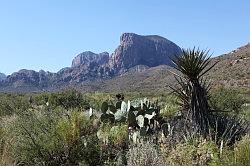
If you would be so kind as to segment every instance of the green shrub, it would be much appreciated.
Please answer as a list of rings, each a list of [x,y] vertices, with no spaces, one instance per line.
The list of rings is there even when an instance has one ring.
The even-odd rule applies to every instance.
[[[173,116],[177,113],[179,109],[178,109],[179,107],[177,103],[178,102],[178,98],[176,96],[172,95],[169,96],[168,95],[162,105],[162,109],[160,111],[160,115],[164,117],[169,117]]]
[[[24,110],[28,108],[29,108],[29,106],[28,97],[24,95],[14,94],[0,94],[0,117],[4,116],[8,116],[13,114],[17,112],[17,111]]]
[[[67,110],[76,108],[80,110],[84,109],[90,106],[89,105],[88,101],[85,98],[83,94],[74,90],[69,90],[67,91],[58,92],[52,93],[43,93],[36,95],[33,96],[34,104],[38,106],[38,105],[42,105],[49,104],[50,107],[54,109],[54,108],[58,107],[62,107]]]
[[[239,95],[236,91],[232,90],[228,90],[224,88],[222,88],[215,90],[211,95],[209,101],[210,105],[212,108],[212,109],[220,111],[233,111],[237,113],[242,110],[242,105],[243,105],[245,101],[243,97]]]
[[[1,124],[0,125],[0,158],[3,154],[4,146],[5,141],[4,138],[4,130]]]
[[[110,132],[109,137],[112,143],[117,147],[123,147],[127,145],[128,143],[128,125],[124,124],[120,124],[116,126],[113,126],[110,130]]]
[[[234,152],[234,160],[232,165],[239,166],[245,166],[250,165],[250,136],[248,135],[244,137],[236,146]]]
[[[16,161],[21,161],[28,165],[76,165],[80,162],[84,162],[88,164],[100,164],[100,152],[97,139],[94,134],[91,125],[91,120],[87,119],[82,113],[75,111],[70,111],[68,112],[59,108],[58,110],[30,110],[20,115],[15,122],[12,130],[12,134],[15,139],[12,148],[12,154]],[[91,158],[88,156],[92,156]]]
[[[176,148],[172,149],[167,155],[167,160],[169,163],[169,165],[178,166],[182,166],[203,165],[216,165],[220,164],[219,157],[219,149],[215,143],[211,141],[208,141],[204,139],[195,137],[195,138],[190,139],[183,143],[176,144]]]

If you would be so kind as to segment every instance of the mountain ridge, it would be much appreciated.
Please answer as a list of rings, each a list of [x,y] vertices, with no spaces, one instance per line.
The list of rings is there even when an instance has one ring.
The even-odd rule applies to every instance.
[[[175,82],[174,78],[170,71],[176,72],[170,64],[155,65],[153,68],[143,64],[138,64],[135,60],[134,66],[127,69],[122,69],[116,66],[114,68],[113,58],[116,52],[114,51],[113,55],[108,53],[104,53],[109,55],[109,60],[105,59],[105,63],[101,62],[100,66],[91,65],[92,61],[84,61],[84,64],[64,68],[56,73],[46,72],[42,70],[38,72],[25,69],[13,73],[14,78],[9,76],[5,79],[17,79],[12,85],[5,81],[1,81],[0,91],[5,92],[30,92],[53,91],[62,90],[70,88],[74,88],[84,92],[97,92],[144,91],[165,91],[169,90],[169,86],[173,86]],[[250,44],[248,44],[238,48],[226,54],[212,58],[210,62],[218,64],[205,76],[212,81],[213,86],[223,86],[229,88],[243,88],[250,89]],[[153,35],[149,38],[160,38]],[[89,52],[87,53],[99,55],[95,53],[87,51]],[[101,73],[101,69],[104,75],[97,75]],[[84,73],[85,69],[89,72]],[[125,43],[126,46],[131,44]],[[123,44],[121,40],[121,46]],[[113,68],[113,71],[109,70]],[[117,49],[119,50],[119,45]]]
[[[13,73],[0,83],[0,91],[22,91],[23,87],[29,91],[29,86],[32,90],[37,89],[37,91],[43,90],[56,89],[71,85],[77,85],[89,81],[104,80],[113,78],[132,70],[135,72],[144,70],[148,67],[153,67],[161,65],[167,65],[172,66],[170,58],[181,53],[181,48],[169,40],[160,36],[154,35],[144,36],[133,33],[123,33],[120,38],[120,44],[111,55],[107,52],[97,54],[90,51],[86,51],[79,54],[73,59],[71,67],[63,68],[56,73],[46,72],[42,70],[38,72],[31,70],[23,69]]]

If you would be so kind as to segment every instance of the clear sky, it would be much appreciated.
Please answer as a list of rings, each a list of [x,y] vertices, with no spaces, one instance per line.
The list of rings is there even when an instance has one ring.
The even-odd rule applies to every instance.
[[[17,71],[23,68],[37,70],[43,69],[47,71],[55,72],[64,67],[70,66],[74,56],[81,52],[89,50],[97,53],[105,51],[112,53],[119,43],[119,37],[124,32],[132,32],[143,35],[156,34],[165,37],[174,42],[181,47],[186,48],[197,46],[210,49],[214,56],[226,53],[240,46],[247,44],[250,40],[250,0],[14,0],[0,0],[0,72],[7,74]]]

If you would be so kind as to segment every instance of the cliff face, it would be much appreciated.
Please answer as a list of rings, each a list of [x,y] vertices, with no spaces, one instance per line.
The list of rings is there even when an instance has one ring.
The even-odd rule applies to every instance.
[[[6,75],[4,73],[0,73],[0,81],[1,81],[6,79]]]
[[[119,74],[124,72],[128,70],[128,69],[137,65],[144,65],[150,67],[154,67],[159,65],[163,65],[163,64],[171,66],[173,65],[170,60],[172,57],[181,53],[181,49],[174,43],[162,37],[154,35],[148,36],[141,36],[136,34],[130,33],[124,33],[120,38],[120,44],[118,47],[111,56],[109,63],[111,68],[115,70],[116,71],[114,72]]]
[[[84,52],[78,55],[74,58],[72,62],[72,66],[70,67],[77,67],[83,65],[90,66],[94,65],[98,65],[100,66],[107,63],[109,60],[109,53],[105,52],[98,54],[96,54],[90,51],[85,51],[87,52]]]
[[[9,86],[13,86],[14,88],[24,86],[30,86],[39,87],[44,88],[42,87],[47,87],[50,81],[53,77],[53,73],[46,72],[42,70],[41,70],[38,72],[31,70],[21,69],[23,70],[21,70],[10,75],[6,77],[6,79],[2,81],[2,85]]]
[[[24,69],[14,73],[9,76],[4,80],[0,82],[0,92],[7,87],[14,91],[18,87],[32,87],[31,89],[50,89],[71,85],[79,85],[86,81],[102,80],[103,79],[113,78],[127,72],[140,72],[145,70],[148,68],[163,65],[173,66],[170,59],[174,57],[173,56],[181,54],[181,49],[174,43],[162,37],[154,35],[147,36],[143,36],[132,33],[123,33],[120,38],[120,44],[110,56],[109,53],[105,52],[97,54],[89,51],[84,52],[78,55],[73,59],[71,67],[63,68],[59,72],[55,73],[46,72],[42,70],[38,72]]]

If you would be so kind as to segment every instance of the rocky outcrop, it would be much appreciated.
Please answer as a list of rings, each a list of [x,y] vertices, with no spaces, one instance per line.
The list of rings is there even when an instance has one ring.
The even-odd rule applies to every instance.
[[[70,67],[76,67],[81,66],[83,65],[88,66],[90,67],[94,65],[99,66],[103,65],[107,63],[108,63],[109,59],[109,53],[105,52],[98,54],[96,54],[90,51],[85,51],[87,52],[84,52],[78,55],[74,58],[72,62],[72,66]]]
[[[145,68],[150,67],[154,67],[160,65],[167,65],[172,66],[170,59],[175,55],[180,54],[181,50],[177,45],[170,41],[162,37],[158,36],[142,36],[132,33],[124,33],[120,38],[120,44],[110,58],[109,53],[105,52],[98,54],[88,51],[82,53],[78,55],[73,59],[71,68],[65,68],[61,70],[57,73],[58,77],[57,82],[64,83],[79,83],[84,81],[91,80],[107,78],[111,78],[118,75],[124,74],[125,72],[132,71],[136,72],[141,71]],[[146,66],[142,68],[136,66]]]
[[[2,81],[6,79],[6,75],[4,73],[0,73],[0,81]]]
[[[109,64],[110,68],[114,69],[116,73],[120,74],[126,72],[128,69],[137,65],[144,65],[150,67],[154,67],[160,65],[164,65],[174,66],[171,62],[171,58],[181,53],[181,48],[174,43],[170,41],[165,38],[155,35],[145,36],[138,35],[133,33],[124,33],[120,38],[120,44],[113,54],[111,56]]]
[[[4,81],[3,84],[6,85],[11,85],[14,87],[27,86],[42,87],[40,88],[46,87],[48,86],[51,78],[53,78],[53,73],[42,71],[44,70],[41,70],[38,72],[31,70],[22,69],[21,71],[15,72],[7,77]]]

